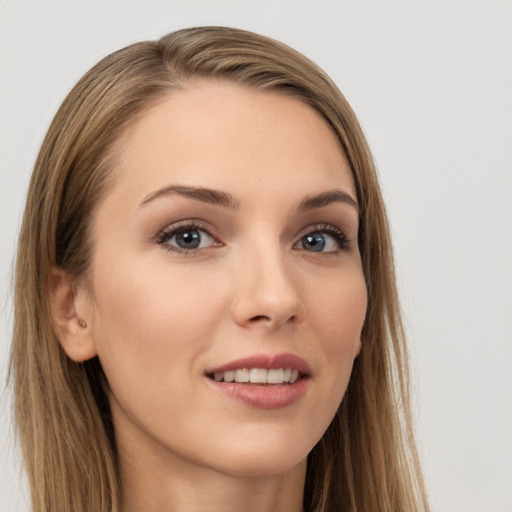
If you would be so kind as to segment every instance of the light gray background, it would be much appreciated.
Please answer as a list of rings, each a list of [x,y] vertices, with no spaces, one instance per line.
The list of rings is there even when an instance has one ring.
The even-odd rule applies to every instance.
[[[512,57],[511,2],[502,0],[253,1],[48,1],[5,0],[0,3],[0,169],[1,175],[0,198],[0,379],[6,376],[10,326],[12,315],[8,281],[26,187],[35,156],[49,122],[67,91],[90,66],[109,52],[136,40],[158,37],[167,31],[192,25],[221,24],[254,30],[284,41],[318,62],[337,82],[359,116],[377,160],[393,226],[402,296],[411,340],[419,443],[434,512],[512,512]],[[10,431],[9,392],[2,399],[0,430],[0,511],[26,511],[27,492],[19,475],[18,460]]]

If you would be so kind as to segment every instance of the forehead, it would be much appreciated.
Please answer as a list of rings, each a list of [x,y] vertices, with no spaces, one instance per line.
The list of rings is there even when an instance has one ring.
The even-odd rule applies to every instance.
[[[125,134],[121,140],[117,171],[118,181],[113,192],[120,191],[125,198],[140,198],[163,186],[174,183],[228,190],[238,196],[250,196],[257,190],[289,192],[291,186],[300,184],[311,193],[321,192],[325,187],[341,187],[353,194],[354,188],[350,169],[336,134],[319,113],[298,99],[281,93],[256,90],[228,82],[204,81],[171,93],[145,113]]]

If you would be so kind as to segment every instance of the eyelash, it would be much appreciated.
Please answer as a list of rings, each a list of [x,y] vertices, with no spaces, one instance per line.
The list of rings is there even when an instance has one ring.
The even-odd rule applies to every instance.
[[[350,247],[350,242],[346,235],[338,228],[332,225],[323,223],[318,223],[320,224],[310,225],[299,233],[299,241],[294,244],[294,247],[303,240],[305,236],[318,233],[322,234],[326,234],[332,237],[338,245],[338,250],[322,252],[319,254],[328,255],[338,254],[341,252],[348,250]],[[311,253],[315,251],[307,251]]]
[[[189,255],[193,256],[199,253],[202,249],[188,249],[175,247],[166,243],[177,234],[194,230],[206,232],[215,242],[214,246],[218,246],[223,245],[216,240],[217,237],[211,234],[211,228],[205,223],[199,220],[186,220],[174,224],[161,231],[155,238],[155,243],[163,246],[164,249],[170,252],[175,252],[179,254]]]
[[[165,250],[185,255],[197,255],[202,249],[198,248],[194,249],[178,248],[167,243],[171,239],[176,235],[188,231],[203,231],[215,241],[213,247],[224,245],[217,241],[217,237],[211,234],[211,228],[205,223],[199,220],[188,220],[174,224],[158,233],[154,240],[157,245],[162,245]],[[332,251],[320,252],[320,254],[327,255],[337,254],[350,248],[350,244],[349,240],[343,232],[338,228],[332,225],[323,223],[311,225],[301,231],[299,235],[299,239],[294,245],[294,249],[306,236],[319,233],[329,235],[334,239],[338,246],[338,250]],[[305,251],[309,253],[315,251]]]

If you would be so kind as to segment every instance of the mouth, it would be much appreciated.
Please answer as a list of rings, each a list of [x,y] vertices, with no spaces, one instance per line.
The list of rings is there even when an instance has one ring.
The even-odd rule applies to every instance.
[[[240,368],[242,369],[231,370],[220,372],[208,373],[207,377],[218,382],[248,384],[265,385],[270,386],[289,385],[293,384],[298,380],[305,378],[305,375],[295,368],[279,368],[275,369],[255,368]]]
[[[257,355],[237,360],[209,370],[205,374],[212,387],[225,396],[238,402],[242,402],[253,408],[266,409],[281,409],[289,406],[299,401],[307,393],[311,371],[309,364],[303,359],[291,354],[278,354],[276,355]]]

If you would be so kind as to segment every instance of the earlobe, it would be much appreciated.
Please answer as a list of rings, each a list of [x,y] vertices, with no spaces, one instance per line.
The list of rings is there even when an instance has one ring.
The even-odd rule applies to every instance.
[[[96,356],[96,347],[87,321],[83,316],[87,315],[87,311],[78,311],[77,290],[72,286],[72,281],[65,271],[58,269],[52,269],[49,279],[49,300],[53,329],[62,347],[68,356],[73,360],[77,362],[81,362]]]

